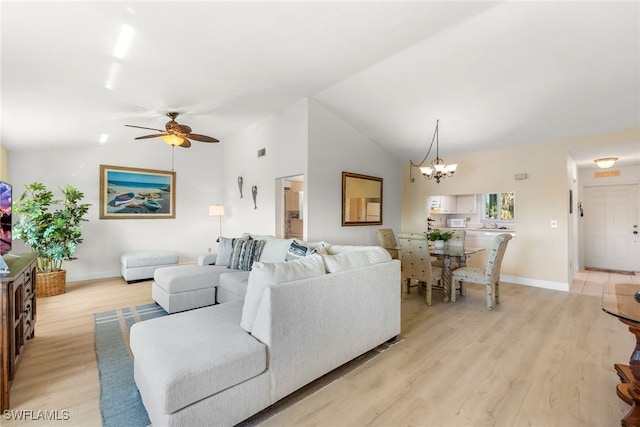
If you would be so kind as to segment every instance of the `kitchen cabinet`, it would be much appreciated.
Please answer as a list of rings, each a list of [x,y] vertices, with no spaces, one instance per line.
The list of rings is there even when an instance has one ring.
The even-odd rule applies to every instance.
[[[455,213],[457,208],[457,200],[456,196],[430,196],[429,201],[429,209],[430,213],[437,214],[442,214]]]
[[[456,195],[456,213],[475,214],[477,213],[477,200],[475,194],[470,194],[466,195]]]

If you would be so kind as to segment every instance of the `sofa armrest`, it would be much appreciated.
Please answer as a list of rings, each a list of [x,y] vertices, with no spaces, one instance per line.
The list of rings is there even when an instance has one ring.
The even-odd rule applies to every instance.
[[[207,254],[198,256],[197,265],[201,266],[214,265],[216,261],[217,256],[218,255],[214,253],[211,253]]]

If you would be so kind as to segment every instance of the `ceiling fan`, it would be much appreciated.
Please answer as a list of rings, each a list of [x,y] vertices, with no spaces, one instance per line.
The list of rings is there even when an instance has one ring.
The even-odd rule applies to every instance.
[[[220,142],[218,139],[204,135],[192,133],[192,128],[186,125],[180,124],[175,121],[179,114],[178,112],[169,112],[165,114],[171,119],[165,126],[165,130],[132,125],[124,125],[128,127],[153,130],[161,133],[137,137],[134,139],[146,139],[150,138],[161,137],[163,141],[172,146],[179,146],[185,148],[189,148],[191,145],[190,139],[201,142],[214,143]]]

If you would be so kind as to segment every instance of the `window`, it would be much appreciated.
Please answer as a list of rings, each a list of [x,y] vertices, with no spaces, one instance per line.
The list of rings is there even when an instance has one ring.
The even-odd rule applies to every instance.
[[[488,193],[484,194],[484,220],[507,221],[515,221],[515,192],[504,192],[502,193]]]

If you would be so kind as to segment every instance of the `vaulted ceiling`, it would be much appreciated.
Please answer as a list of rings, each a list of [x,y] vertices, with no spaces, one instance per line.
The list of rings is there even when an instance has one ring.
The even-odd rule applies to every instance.
[[[640,126],[640,4],[636,1],[608,2],[509,2],[381,1],[330,2],[114,1],[106,2],[1,1],[1,104],[0,143],[10,150],[33,149],[55,146],[91,146],[108,134],[106,144],[142,144],[150,140],[133,141],[147,131],[124,127],[125,123],[163,129],[168,110],[181,112],[178,122],[190,125],[194,132],[213,136],[221,140],[307,96],[315,99],[401,160],[421,160],[431,139],[436,121],[440,119],[440,150],[441,156],[537,142]],[[602,155],[619,155],[626,150],[622,160],[640,165],[640,141],[636,144],[622,144],[615,154],[606,149]],[[120,52],[113,51],[124,33],[130,42]]]

